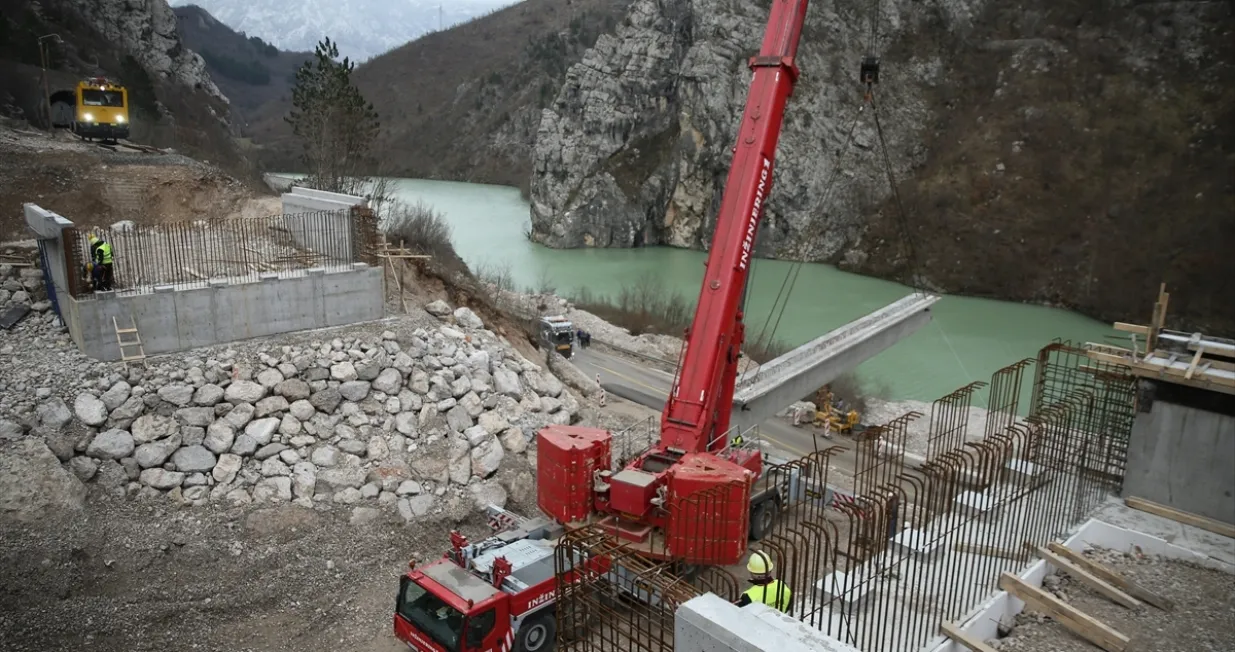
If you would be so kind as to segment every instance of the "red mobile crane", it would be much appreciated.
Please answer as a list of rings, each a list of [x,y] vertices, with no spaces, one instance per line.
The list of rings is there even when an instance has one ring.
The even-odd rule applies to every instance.
[[[774,0],[760,53],[749,61],[753,77],[738,135],[692,325],[687,332],[672,391],[662,414],[660,441],[614,474],[609,468],[611,434],[601,429],[557,425],[541,430],[538,439],[538,502],[541,509],[566,525],[593,522],[651,554],[698,564],[733,564],[744,554],[752,520],[751,507],[762,504],[758,495],[752,502],[751,488],[763,465],[760,451],[729,447],[728,431],[744,329],[741,302],[754,253],[755,238],[772,183],[773,165],[785,107],[799,74],[795,58],[809,0]]]
[[[764,469],[760,450],[729,446],[728,428],[744,331],[741,301],[753,257],[755,238],[772,182],[773,164],[785,106],[800,72],[794,61],[809,0],[774,0],[760,53],[749,62],[753,78],[738,135],[694,319],[686,337],[672,392],[663,412],[659,442],[637,456],[618,473],[611,472],[611,434],[603,429],[552,425],[538,432],[538,507],[561,525],[597,524],[650,556],[675,559],[690,564],[735,564],[744,554],[748,538],[764,533],[779,490],[766,488],[752,496],[754,482]],[[452,549],[441,559],[418,568],[414,565],[402,579],[393,623],[397,638],[425,652],[479,652],[483,650],[546,652],[555,645],[553,544],[563,528],[544,519],[524,519],[494,508],[498,533],[476,544],[453,532]],[[608,572],[608,567],[594,567],[591,572]],[[605,565],[604,559],[582,563]],[[563,579],[570,582],[574,568]]]

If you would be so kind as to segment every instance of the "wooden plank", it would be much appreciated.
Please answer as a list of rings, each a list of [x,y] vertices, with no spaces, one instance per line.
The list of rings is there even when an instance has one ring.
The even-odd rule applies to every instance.
[[[941,629],[946,636],[969,649],[975,652],[996,652],[994,648],[986,644],[982,641],[964,631],[949,621],[941,621],[940,625]]]
[[[1119,322],[1114,322],[1114,329],[1119,331],[1132,333],[1138,335],[1148,335],[1150,330],[1148,326]]]
[[[1124,502],[1128,507],[1167,518],[1185,524],[1200,528],[1219,535],[1235,539],[1235,526],[1199,515],[1179,510],[1147,500],[1135,497],[1127,497]]]
[[[1204,353],[1204,347],[1201,346],[1196,347],[1196,352],[1185,374],[1185,379],[1191,379],[1196,372],[1197,366]]]
[[[1066,559],[1039,546],[1033,546],[1032,550],[1042,559],[1108,599],[1129,608],[1136,608],[1141,604],[1138,600]]]
[[[1079,553],[1056,542],[1051,542],[1047,544],[1049,550],[1069,560],[1078,566],[1084,568],[1094,575],[1103,579],[1110,584],[1118,587],[1126,593],[1142,601],[1152,605],[1164,611],[1173,611],[1173,603],[1168,599],[1143,587],[1135,582],[1120,575],[1106,566],[1090,559]]]
[[[970,554],[1014,560],[1020,559],[1021,555],[1018,551],[995,547],[963,542],[958,542],[954,544],[954,549],[959,552]]]
[[[1017,576],[1005,572],[1000,575],[999,587],[1024,603],[1029,607],[1046,614],[1080,637],[1110,652],[1123,652],[1128,646],[1129,638],[1054,596],[1026,583]]]

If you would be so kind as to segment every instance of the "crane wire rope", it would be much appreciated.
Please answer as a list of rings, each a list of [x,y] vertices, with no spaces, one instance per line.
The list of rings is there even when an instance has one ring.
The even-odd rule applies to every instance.
[[[864,101],[871,105],[885,171],[897,209],[896,223],[906,248],[909,267],[909,284],[918,294],[923,291],[918,282],[918,261],[902,200],[899,191],[873,91],[873,83],[868,81]],[[761,347],[765,342],[770,345],[774,340],[804,262],[799,259],[788,271],[763,327],[755,341],[755,348]],[[820,204],[825,206],[835,190],[835,182],[839,172],[841,156],[847,151],[863,107],[861,105],[849,131],[845,145],[842,149],[832,176],[825,187],[825,192]],[[881,17],[880,0],[874,0],[867,43],[868,60],[873,59],[878,40],[878,27]],[[821,234],[823,221],[820,222],[816,235]],[[774,324],[771,318],[776,313]],[[809,238],[803,238],[804,243]]]
[[[787,273],[776,296],[758,336],[755,341],[755,349],[763,346],[771,324],[771,337],[768,337],[766,342],[769,346],[774,340],[774,336],[777,331],[800,271],[803,265],[803,261],[794,261]],[[836,189],[836,183],[842,169],[841,164],[853,141],[853,137],[864,107],[860,105],[849,127],[844,144],[837,152],[837,159],[825,188],[824,194],[819,203],[820,206],[826,206],[831,199]],[[775,313],[775,324],[771,323]],[[803,241],[810,240],[804,237]]]
[[[918,281],[920,269],[913,237],[910,231],[908,219],[899,191],[898,186],[888,149],[873,89],[868,91],[868,100],[871,106],[877,133],[880,142],[883,161],[888,180],[897,210],[896,215],[896,222],[900,230],[908,261],[909,273],[908,284],[919,294],[925,293]]]

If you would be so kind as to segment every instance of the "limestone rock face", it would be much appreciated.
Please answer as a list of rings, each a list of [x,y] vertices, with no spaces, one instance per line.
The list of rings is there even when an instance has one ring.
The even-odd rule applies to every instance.
[[[208,75],[204,61],[200,55],[184,48],[177,30],[177,19],[166,0],[70,0],[70,2],[90,24],[108,40],[119,45],[142,64],[148,72],[187,87],[200,89],[212,97],[224,102],[228,101]]]
[[[533,155],[532,238],[551,247],[635,247],[657,243],[705,250],[709,245],[751,79],[746,61],[757,52],[768,17],[768,2],[756,0],[635,0],[615,35],[601,37],[580,63],[572,67],[554,104],[544,110]],[[862,99],[856,76],[870,29],[869,4],[844,0],[810,5],[797,59],[802,72],[787,110],[778,147],[773,186],[757,244],[760,256],[827,261],[861,236],[861,208],[886,196],[889,190],[871,112],[857,113]],[[881,119],[896,173],[901,174],[925,154],[916,138],[928,116],[924,94],[939,74],[939,60],[912,59],[887,70],[880,92]],[[936,19],[917,2],[893,0],[881,4],[883,31],[895,34],[912,32],[926,20],[944,20],[943,30],[962,29],[983,0],[945,0]],[[853,146],[845,147],[852,128]]]

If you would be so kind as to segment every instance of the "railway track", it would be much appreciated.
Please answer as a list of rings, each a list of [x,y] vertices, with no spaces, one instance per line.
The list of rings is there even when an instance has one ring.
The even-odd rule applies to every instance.
[[[112,143],[100,142],[93,143],[98,147],[115,152],[122,148],[149,154],[158,154],[163,153],[157,148],[145,145],[118,141]]]

